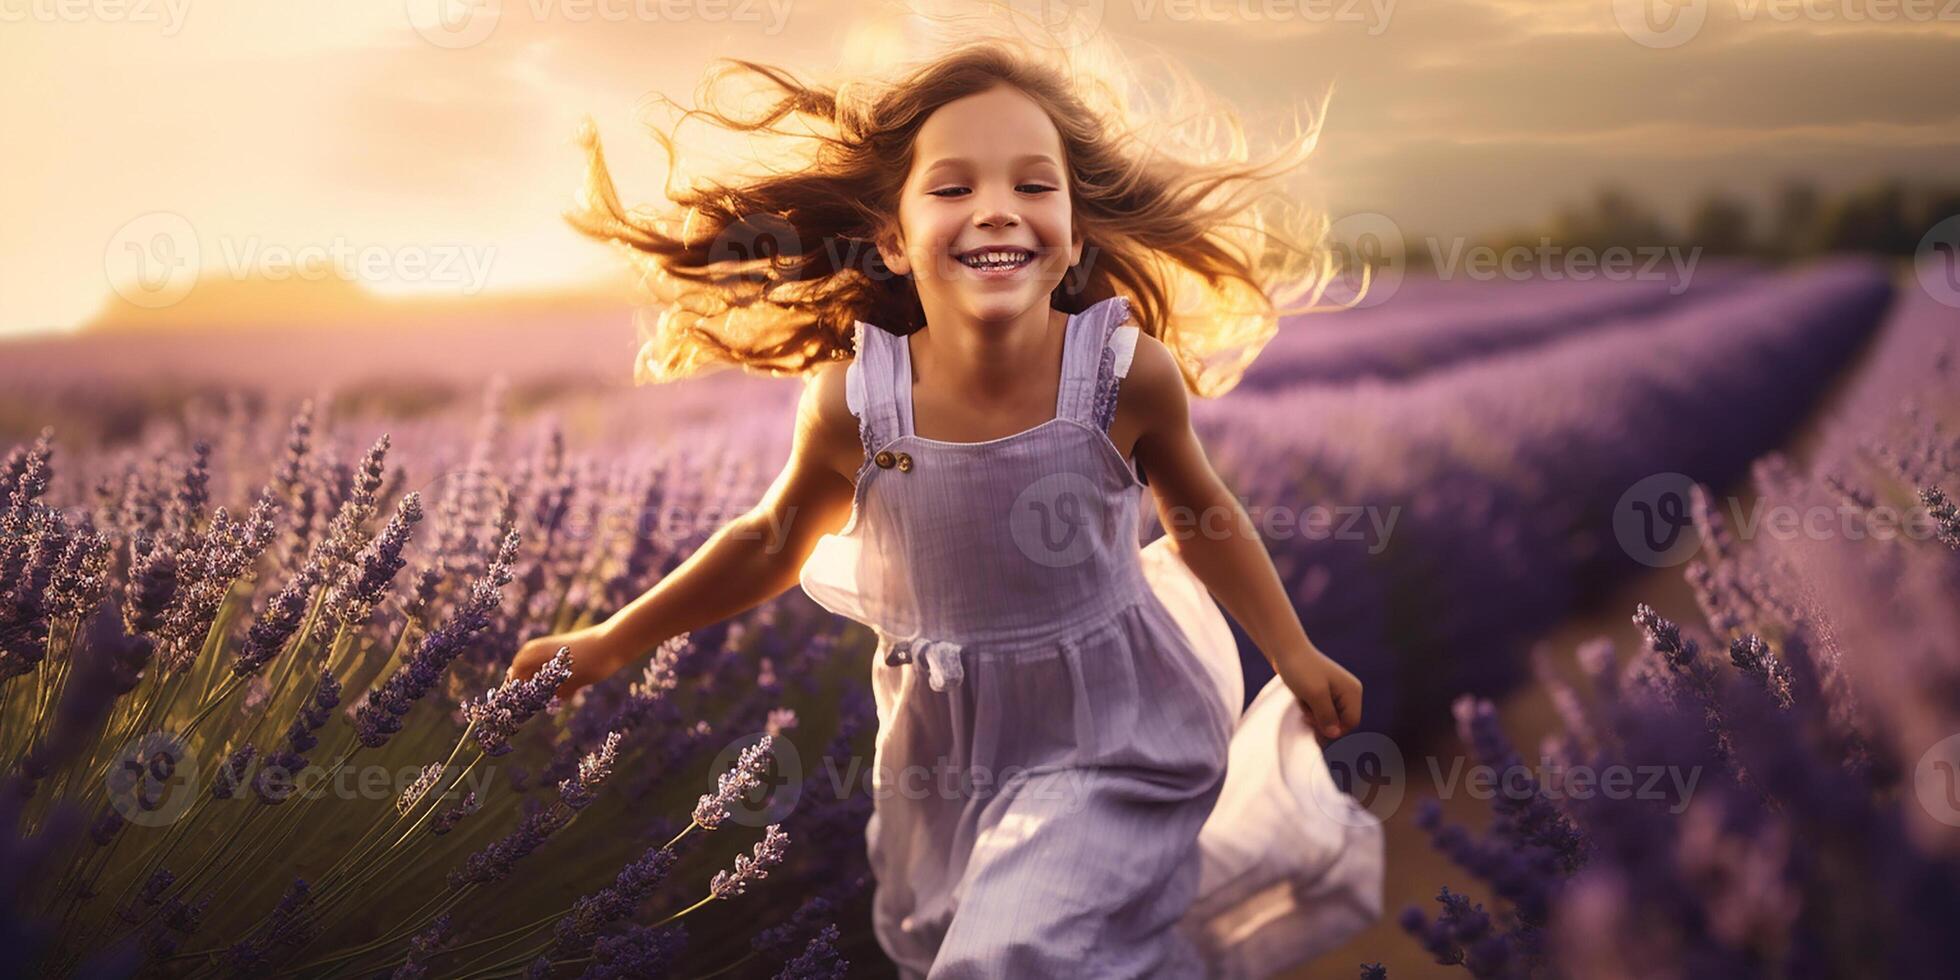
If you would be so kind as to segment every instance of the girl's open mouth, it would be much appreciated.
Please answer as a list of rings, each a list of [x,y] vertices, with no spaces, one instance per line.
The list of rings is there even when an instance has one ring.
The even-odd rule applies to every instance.
[[[1032,263],[1034,253],[1026,249],[1015,247],[1000,247],[975,249],[956,255],[957,260],[983,277],[1006,276],[1012,275]]]

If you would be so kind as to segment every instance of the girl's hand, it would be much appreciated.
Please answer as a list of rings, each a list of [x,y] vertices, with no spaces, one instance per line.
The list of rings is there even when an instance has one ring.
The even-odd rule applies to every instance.
[[[521,646],[506,673],[506,679],[530,680],[563,647],[570,647],[572,675],[558,687],[557,696],[568,701],[579,689],[609,676],[626,664],[628,653],[606,627],[606,623],[602,622],[581,629],[534,638]]]
[[[1320,735],[1330,740],[1354,730],[1360,723],[1363,687],[1356,677],[1317,649],[1309,648],[1305,652],[1276,658],[1277,672],[1307,713],[1310,726]]]

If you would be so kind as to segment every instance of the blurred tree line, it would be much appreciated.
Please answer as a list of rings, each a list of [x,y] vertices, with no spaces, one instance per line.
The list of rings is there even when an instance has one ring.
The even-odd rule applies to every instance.
[[[1499,249],[1541,247],[1541,238],[1557,247],[1602,250],[1610,246],[1699,248],[1705,256],[1747,256],[1777,264],[1827,253],[1855,252],[1911,257],[1933,225],[1960,214],[1960,186],[1913,186],[1893,177],[1834,194],[1824,192],[1805,180],[1785,181],[1772,195],[1765,213],[1759,214],[1746,200],[1722,191],[1705,196],[1690,211],[1685,228],[1677,228],[1659,215],[1658,211],[1619,186],[1603,186],[1583,205],[1560,207],[1546,223],[1489,236],[1477,244]],[[1429,250],[1411,244],[1406,257],[1411,265],[1429,265]]]

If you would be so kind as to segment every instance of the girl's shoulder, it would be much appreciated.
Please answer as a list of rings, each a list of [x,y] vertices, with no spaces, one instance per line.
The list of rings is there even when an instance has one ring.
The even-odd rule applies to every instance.
[[[1119,328],[1112,337],[1112,345],[1118,348],[1117,362],[1121,379],[1117,410],[1137,420],[1145,431],[1167,424],[1178,425],[1188,418],[1188,393],[1184,376],[1174,353],[1158,339],[1132,325]]]
[[[848,476],[856,472],[863,452],[859,428],[860,396],[852,390],[853,361],[846,359],[828,361],[808,371],[798,413],[799,437],[808,441],[819,454],[832,461],[833,467]]]
[[[868,346],[889,342],[884,330],[860,319],[853,326],[853,353],[824,362],[811,369],[805,376],[806,392],[805,398],[826,426],[840,432],[848,431],[855,439],[867,397],[867,369],[863,364]]]

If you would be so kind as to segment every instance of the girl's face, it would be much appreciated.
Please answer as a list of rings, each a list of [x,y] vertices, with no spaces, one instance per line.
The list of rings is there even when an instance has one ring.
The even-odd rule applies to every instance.
[[[912,167],[900,193],[897,248],[878,246],[886,265],[899,274],[911,274],[927,314],[948,311],[981,322],[1007,322],[1039,305],[1045,312],[1049,296],[1070,267],[1080,261],[1083,245],[1075,235],[1060,133],[1042,108],[1017,88],[1001,85],[942,105],[925,120],[916,136]]]

